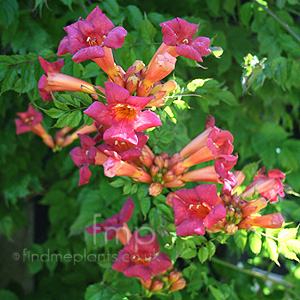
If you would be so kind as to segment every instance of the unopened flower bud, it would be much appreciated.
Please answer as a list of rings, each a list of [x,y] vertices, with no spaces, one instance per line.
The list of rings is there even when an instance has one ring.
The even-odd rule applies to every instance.
[[[167,159],[169,159],[169,157],[168,153],[164,152],[163,151],[160,155],[164,160]]]
[[[151,183],[149,189],[149,194],[152,196],[156,196],[160,195],[163,188],[161,184],[156,182],[155,183]]]
[[[235,214],[235,218],[240,219],[242,219],[243,215],[241,211],[236,211]]]
[[[175,270],[171,272],[170,271],[169,278],[169,284],[171,284],[171,285],[175,282],[181,277],[182,273],[179,271],[175,271]]]
[[[150,168],[150,175],[153,177],[155,177],[159,171],[159,167],[155,165],[152,165]]]
[[[163,177],[164,181],[171,181],[175,179],[176,177],[175,172],[172,170],[168,170],[164,175]]]
[[[232,217],[235,215],[235,209],[233,207],[229,207],[227,210],[227,216]]]
[[[171,285],[170,290],[172,292],[183,289],[184,287],[185,289],[186,283],[186,282],[184,278],[179,278],[176,282]]]
[[[170,165],[170,163],[169,159],[165,159],[164,162],[164,168],[169,169]]]
[[[138,87],[139,78],[137,76],[133,75],[127,78],[129,79],[126,80],[126,84],[125,86],[128,91],[129,91],[130,95],[133,95],[136,91]]]
[[[165,276],[162,276],[162,281],[165,282],[169,282],[169,277],[167,275],[163,275]],[[168,272],[166,271],[162,272],[165,274]],[[161,272],[161,274],[162,274],[162,273]]]
[[[164,284],[162,284],[164,283],[158,280],[156,280],[152,283],[150,291],[152,292],[156,292],[162,289]]]
[[[239,208],[242,209],[246,206],[248,202],[244,200],[240,200],[239,203]]]
[[[159,156],[156,156],[154,160],[155,165],[157,165],[161,171],[163,168],[164,162],[163,157]]]
[[[149,168],[153,165],[153,161],[150,155],[147,151],[143,150],[142,149],[142,153],[143,155],[139,157],[139,159],[142,163],[144,165]]]
[[[230,235],[233,235],[237,232],[238,228],[234,223],[230,223],[226,225],[225,228],[225,232]]]
[[[152,283],[152,279],[150,279],[146,281],[144,281],[144,280],[140,278],[140,281],[142,285],[143,285],[145,289],[150,289]]]
[[[175,194],[171,192],[170,192],[167,197],[166,200],[166,204],[171,205],[169,206],[173,206],[172,200]]]

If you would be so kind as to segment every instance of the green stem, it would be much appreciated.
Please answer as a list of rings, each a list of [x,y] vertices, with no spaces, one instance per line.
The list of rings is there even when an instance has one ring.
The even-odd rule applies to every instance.
[[[285,23],[279,18],[271,11],[263,5],[261,4],[256,0],[254,0],[255,3],[261,7],[271,16],[277,21],[292,35],[298,40],[299,43],[300,41],[300,37],[291,29],[289,25]]]
[[[261,279],[265,281],[271,281],[279,285],[281,285],[288,289],[290,293],[294,294],[297,298],[298,299],[300,299],[299,295],[297,294],[292,290],[290,290],[290,289],[294,287],[294,285],[284,281],[280,281],[270,277],[266,275],[256,271],[245,269],[239,267],[230,263],[224,261],[214,257],[210,260],[213,262],[223,266],[227,268],[232,268],[230,269],[236,270],[240,272],[248,275],[254,277]]]

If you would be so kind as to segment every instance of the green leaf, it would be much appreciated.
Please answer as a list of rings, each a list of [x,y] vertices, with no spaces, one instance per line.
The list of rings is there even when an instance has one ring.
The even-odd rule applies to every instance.
[[[147,197],[143,198],[141,201],[140,199],[140,204],[142,212],[145,218],[146,218],[146,217],[151,205],[151,199],[150,197]]]
[[[142,22],[143,22],[143,16],[140,10],[137,6],[133,5],[126,6],[125,13],[129,22],[136,30],[140,30]]]
[[[67,117],[69,114],[69,112],[66,112],[64,113],[59,117],[57,121],[54,125],[54,127],[60,128],[68,125],[65,124],[67,124],[66,121]]]
[[[266,238],[264,245],[264,247],[266,250],[268,254],[270,259],[275,262],[279,267],[280,265],[278,259],[279,255],[277,249],[277,244],[274,240],[270,238]]]
[[[86,300],[102,300],[102,294],[103,286],[97,283],[97,284],[90,285],[86,290],[84,298]]]
[[[152,24],[148,19],[144,19],[141,25],[141,30],[142,36],[145,42],[149,44],[151,43],[156,33],[156,29],[155,28]]]
[[[187,86],[188,90],[194,92],[198,87],[202,87],[205,83],[206,82],[212,79],[195,79],[189,83],[188,84]]]
[[[197,253],[196,249],[188,248],[189,249],[185,249],[181,254],[180,257],[187,259],[190,259],[196,256],[197,254]]]
[[[0,25],[5,25],[3,26],[7,28],[17,17],[18,15],[18,2],[15,0],[1,0],[0,3]]]
[[[72,0],[60,0],[62,3],[69,7],[69,8],[72,12]]]
[[[279,243],[287,241],[293,239],[295,239],[297,235],[298,227],[297,228],[283,229],[280,231],[278,237]]]
[[[116,188],[117,188],[121,187],[125,185],[125,181],[123,179],[119,178],[118,179],[112,182],[110,182],[110,185]]]
[[[262,243],[262,239],[261,235],[255,232],[254,232],[250,234],[249,239],[249,243],[251,251],[255,254],[259,254],[261,250]]]
[[[11,89],[12,89],[16,82],[17,76],[17,70],[15,68],[11,68],[7,73],[3,82],[2,88],[1,90],[1,94]]]
[[[247,231],[245,230],[239,230],[235,233],[234,238],[234,240],[237,246],[237,247],[241,249],[241,251],[244,251],[245,245],[246,247],[247,239]]]
[[[0,299],[5,300],[19,300],[19,297],[12,292],[8,290],[0,290]]]
[[[103,8],[103,10],[107,12],[107,13],[113,17],[118,17],[119,13],[119,6],[116,0],[106,0],[102,2]]]
[[[223,91],[215,93],[215,96],[229,105],[232,106],[238,105],[238,103],[236,99],[232,93],[228,91]]]
[[[216,251],[216,247],[214,243],[212,241],[208,241],[206,244],[207,250],[208,248],[209,259],[211,259],[214,255]]]
[[[124,185],[123,190],[123,194],[126,195],[130,193],[131,191],[131,187],[132,183],[130,182],[128,182]]]
[[[283,87],[287,79],[287,71],[288,73],[287,66],[287,59],[284,57],[280,57],[278,58],[273,60],[271,64],[271,73],[275,81]]]
[[[210,290],[213,296],[216,300],[224,300],[228,297],[225,298],[222,292],[218,289],[211,285],[208,286],[208,287]]]
[[[68,115],[66,119],[66,126],[71,127],[76,127],[81,122],[82,118],[82,112],[79,110],[75,111],[74,111],[69,114]]]
[[[56,107],[61,110],[68,111],[70,110],[68,106],[64,103],[63,103],[57,99],[57,98],[53,97],[53,101]],[[61,96],[62,95],[58,95],[58,98],[60,98]]]
[[[241,20],[244,25],[248,26],[253,13],[252,8],[252,3],[248,2],[244,4],[241,7],[239,12]]]
[[[300,240],[292,239],[287,241],[286,240],[286,244],[289,249],[290,250],[294,252],[295,253],[300,254]]]
[[[286,243],[279,243],[278,252],[284,255],[286,258],[297,261],[299,264],[300,260],[297,257],[297,256],[294,252],[290,250],[288,246],[287,247]]]
[[[56,108],[51,108],[48,110],[43,109],[44,112],[52,118],[59,118],[63,113],[64,115],[65,111],[60,110]]]
[[[209,250],[205,247],[204,246],[200,248],[198,252],[198,256],[199,260],[202,264],[209,258]]]

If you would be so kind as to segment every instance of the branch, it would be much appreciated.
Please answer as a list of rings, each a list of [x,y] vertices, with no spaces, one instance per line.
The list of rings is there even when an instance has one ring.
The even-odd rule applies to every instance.
[[[256,0],[254,0],[255,3],[261,7],[270,15],[277,21],[291,34],[298,40],[299,43],[300,41],[300,37],[291,29],[289,25],[285,23],[279,18],[271,11],[263,5],[261,4]]]

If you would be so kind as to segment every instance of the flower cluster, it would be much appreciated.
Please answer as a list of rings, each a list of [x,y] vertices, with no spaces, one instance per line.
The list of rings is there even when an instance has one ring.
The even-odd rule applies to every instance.
[[[176,90],[176,82],[172,80],[160,82],[173,71],[179,55],[201,62],[205,56],[210,54],[210,39],[206,37],[193,38],[199,26],[178,18],[161,23],[163,38],[163,42],[147,66],[138,59],[126,70],[115,64],[112,50],[122,47],[127,31],[121,27],[116,27],[97,6],[85,20],[81,18],[76,22],[64,28],[67,34],[60,43],[57,55],[70,53],[75,63],[92,60],[108,75],[104,86],[96,86],[88,82],[61,73],[64,63],[62,58],[52,64],[40,57],[40,63],[45,73],[39,80],[38,88],[43,101],[52,101],[56,92],[63,91],[75,91],[89,94],[94,100],[91,105],[84,110],[85,114],[93,119],[94,123],[89,126],[85,125],[71,133],[72,128],[66,127],[57,132],[54,140],[41,125],[42,115],[30,105],[28,111],[17,115],[21,118],[16,120],[17,134],[31,131],[41,137],[46,145],[54,149],[68,146],[78,137],[82,144],[71,150],[70,154],[75,165],[80,168],[79,185],[87,184],[92,176],[89,165],[102,165],[106,177],[127,176],[138,182],[148,183],[150,196],[157,196],[164,191],[168,191],[167,204],[173,207],[175,220],[176,232],[178,236],[204,235],[206,233],[222,232],[233,236],[239,229],[251,229],[255,227],[280,228],[284,221],[280,212],[261,216],[260,211],[270,203],[278,202],[278,195],[284,197],[282,181],[286,176],[280,170],[270,170],[267,174],[264,168],[259,170],[252,183],[237,195],[236,191],[243,181],[244,173],[231,171],[237,162],[238,156],[233,150],[233,135],[228,131],[217,128],[214,117],[208,116],[205,125],[206,129],[186,145],[177,153],[170,155],[166,153],[155,154],[147,144],[148,138],[146,129],[162,126],[161,118],[149,108],[164,106],[166,95]],[[131,219],[135,205],[130,197],[119,212],[101,223],[94,224],[85,230],[90,234],[106,232],[108,241],[116,237],[124,246],[111,268],[129,277],[137,277],[148,294],[165,291],[172,292],[186,287],[180,271],[173,270],[172,263],[168,255],[161,251],[155,232],[142,237],[136,230],[133,234],[126,223]],[[183,187],[188,182],[206,182],[193,189],[178,189],[170,193],[167,189]],[[217,193],[217,184],[222,187],[221,193]],[[200,166],[208,161],[210,166]]]

